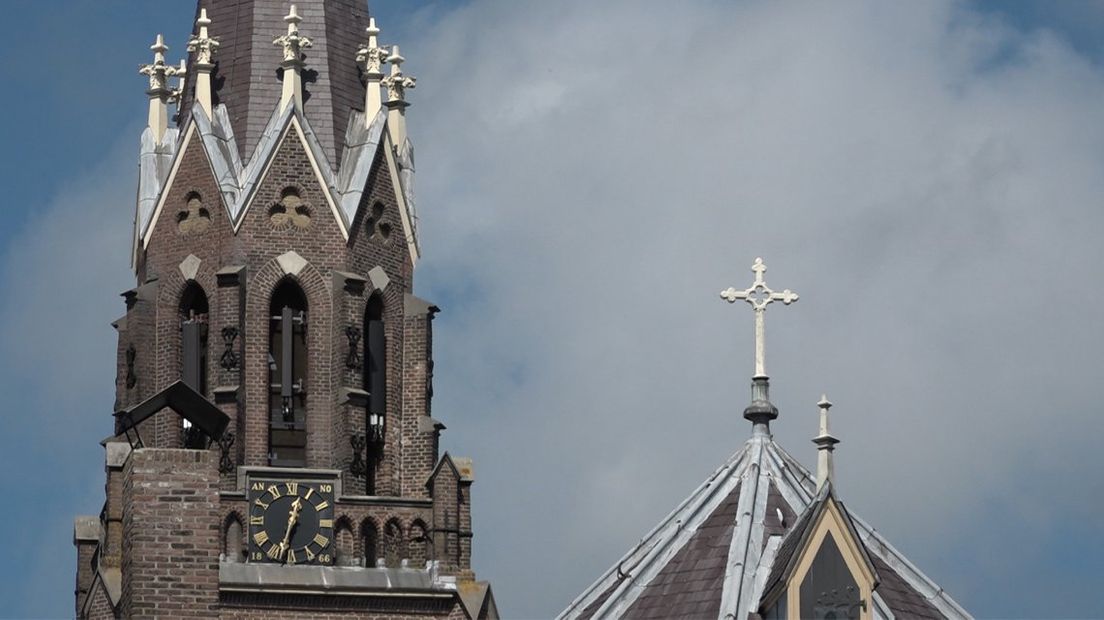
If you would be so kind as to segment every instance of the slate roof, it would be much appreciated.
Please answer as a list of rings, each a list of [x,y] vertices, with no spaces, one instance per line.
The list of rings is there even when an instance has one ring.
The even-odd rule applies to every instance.
[[[213,73],[214,105],[225,104],[238,141],[239,156],[245,159],[258,145],[273,109],[281,97],[281,85],[278,76],[282,53],[273,43],[274,38],[286,33],[287,26],[283,20],[290,3],[286,0],[198,0],[196,14],[205,7],[212,22],[208,32],[221,44],[215,54],[216,67]],[[319,139],[328,162],[335,164],[343,154],[341,139],[352,110],[364,111],[364,90],[356,60],[356,52],[367,36],[368,8],[366,0],[298,0],[296,4],[303,21],[299,27],[301,33],[312,41],[313,46],[305,50],[304,91],[304,111]],[[194,95],[194,55],[189,57],[181,110],[190,110]],[[186,124],[187,116],[181,114],[180,125]]]
[[[782,570],[802,538],[800,530],[810,521],[817,495],[814,476],[776,443],[767,431],[757,429],[748,442],[634,547],[558,616],[567,619],[688,617],[692,618],[745,619],[755,613],[776,570]],[[872,604],[874,618],[970,618],[968,613],[862,520],[849,513],[855,533],[867,550],[881,583],[875,591]]]

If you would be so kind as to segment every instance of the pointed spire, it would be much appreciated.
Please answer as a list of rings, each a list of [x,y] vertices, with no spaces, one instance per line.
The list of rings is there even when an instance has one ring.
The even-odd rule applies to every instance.
[[[382,84],[388,89],[388,99],[385,105],[389,109],[388,120],[389,131],[395,148],[402,149],[406,139],[405,109],[411,104],[405,101],[405,91],[416,87],[416,78],[404,74],[400,68],[405,59],[400,53],[399,45],[391,47],[391,52],[387,59],[391,66],[390,74],[382,80]]]
[[[833,454],[835,445],[839,443],[838,439],[831,435],[829,431],[829,410],[833,405],[823,394],[817,405],[820,412],[819,435],[812,440],[817,446],[818,454],[817,479],[817,490],[820,491],[826,484],[835,485]]]
[[[283,59],[280,66],[283,70],[283,87],[280,106],[283,110],[289,103],[293,103],[297,109],[302,110],[302,71],[304,64],[302,57],[302,50],[312,47],[313,43],[309,38],[300,35],[298,27],[302,20],[297,11],[296,5],[292,4],[289,10],[289,14],[283,18],[287,25],[287,33],[274,39],[273,44],[283,46]]]
[[[207,11],[204,7],[200,12],[200,16],[197,20],[198,34],[190,39],[187,46],[188,51],[195,55],[196,82],[194,100],[205,112],[209,119],[212,115],[213,102],[211,79],[211,73],[214,67],[213,57],[219,45],[218,41],[210,36],[208,29],[212,22],[207,15]]]
[[[165,61],[165,53],[169,48],[164,42],[162,34],[158,34],[154,43],[150,48],[154,53],[154,63],[139,66],[139,72],[149,77],[149,87],[147,91],[150,101],[149,105],[148,126],[153,132],[155,141],[160,143],[164,136],[168,125],[168,113],[167,106],[169,102],[178,93],[167,86],[168,77],[178,76],[182,78],[186,69],[183,64],[179,67],[167,65]]]
[[[764,278],[766,268],[762,258],[756,258],[751,269],[755,274],[755,280],[749,288],[740,290],[730,287],[720,292],[720,297],[731,304],[741,299],[751,306],[755,314],[755,372],[753,376],[752,395],[752,403],[744,410],[744,417],[753,422],[753,433],[769,434],[769,421],[777,418],[778,411],[769,400],[769,380],[765,370],[765,313],[768,305],[776,301],[781,301],[785,306],[797,302],[800,296],[788,289],[776,293],[766,285]]]
[[[378,39],[380,31],[373,16],[366,30],[368,37],[368,42],[358,50],[356,60],[363,65],[363,72],[366,79],[365,118],[365,123],[369,125],[382,105],[381,84],[384,77],[382,70],[382,64],[387,60],[387,51],[379,46]]]

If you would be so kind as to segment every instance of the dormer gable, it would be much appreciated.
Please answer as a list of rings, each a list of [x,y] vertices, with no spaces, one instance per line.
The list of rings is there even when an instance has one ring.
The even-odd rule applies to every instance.
[[[767,620],[810,618],[828,618],[866,620],[873,618],[873,592],[878,583],[878,573],[845,507],[835,496],[831,484],[826,484],[781,543],[760,606],[761,617]]]

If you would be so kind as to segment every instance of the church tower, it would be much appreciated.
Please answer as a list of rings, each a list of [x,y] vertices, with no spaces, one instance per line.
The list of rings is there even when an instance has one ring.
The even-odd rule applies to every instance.
[[[432,416],[432,321],[439,308],[413,294],[413,273],[420,254],[414,198],[414,156],[406,128],[407,92],[415,86],[397,46],[381,46],[379,30],[362,0],[199,0],[186,60],[171,64],[160,34],[152,47],[153,61],[140,69],[148,79],[149,117],[141,141],[132,259],[137,286],[123,294],[127,313],[114,324],[118,334],[115,433],[106,440],[106,500],[101,515],[76,519],[76,615],[82,618],[307,616],[497,618],[489,584],[476,581],[471,566],[471,460],[439,453],[442,424]]]

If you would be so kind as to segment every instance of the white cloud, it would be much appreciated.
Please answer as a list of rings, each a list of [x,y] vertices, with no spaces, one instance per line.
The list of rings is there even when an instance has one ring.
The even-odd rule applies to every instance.
[[[449,424],[448,447],[477,456],[476,563],[495,583],[503,609],[518,616],[548,615],[564,606],[745,440],[749,428],[741,418],[751,367],[751,313],[721,303],[717,290],[750,282],[750,260],[762,254],[770,267],[768,282],[801,292],[799,305],[768,313],[768,363],[782,415],[774,428],[784,447],[811,464],[816,398],[825,390],[836,403],[840,482],[850,506],[880,527],[938,580],[966,557],[1010,553],[980,539],[964,550],[961,533],[983,526],[993,501],[1020,498],[1008,523],[1052,528],[1067,508],[1083,514],[1100,507],[1071,484],[1023,486],[1024,479],[1066,475],[1103,428],[1090,390],[1101,378],[1094,356],[1104,338],[1094,324],[1104,213],[1099,207],[1104,140],[1098,111],[1104,84],[1100,71],[1049,33],[1022,35],[954,3],[666,3],[641,1],[541,3],[474,2],[437,20],[404,48],[420,84],[409,116],[419,152],[423,246],[419,290],[446,304],[437,331],[439,386],[435,412]],[[971,583],[943,584],[980,605],[996,596],[980,575]]]

